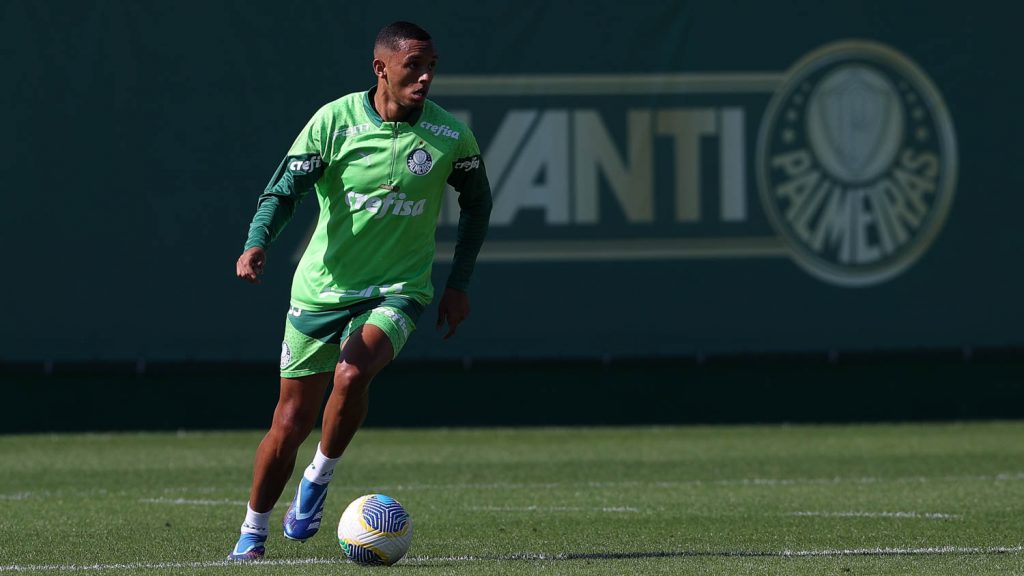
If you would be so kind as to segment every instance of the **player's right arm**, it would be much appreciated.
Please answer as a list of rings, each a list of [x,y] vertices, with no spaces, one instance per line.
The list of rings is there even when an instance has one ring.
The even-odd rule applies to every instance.
[[[322,110],[312,117],[276,171],[258,200],[256,212],[250,224],[247,238],[241,255],[236,263],[236,276],[252,283],[258,283],[258,277],[263,271],[266,260],[266,249],[278,236],[293,216],[296,208],[305,196],[312,190],[326,168],[321,147],[323,129]]]

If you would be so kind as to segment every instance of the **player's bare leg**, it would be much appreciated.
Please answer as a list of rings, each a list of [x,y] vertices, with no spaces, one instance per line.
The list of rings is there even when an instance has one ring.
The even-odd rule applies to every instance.
[[[268,521],[270,512],[282,493],[292,473],[299,448],[311,432],[316,422],[324,394],[331,377],[330,372],[298,378],[281,378],[279,401],[275,410],[271,427],[261,442],[256,452],[252,484],[246,517],[240,538],[229,558],[235,560],[259,560],[265,552],[264,543],[268,533]]]
[[[281,389],[279,401],[275,411],[271,428],[261,442],[257,450],[254,467],[254,475],[249,504],[255,510],[262,512],[269,511],[279,499],[293,471],[298,450],[315,426],[325,392],[331,377],[330,372],[298,378],[281,378]]]
[[[370,382],[394,357],[394,349],[387,334],[377,326],[367,323],[354,331],[342,344],[340,358],[334,373],[334,385],[323,414],[323,430],[321,440],[312,464],[305,471],[292,503],[285,516],[284,533],[287,538],[302,541],[312,536],[319,530],[328,486],[336,464],[366,417]]]
[[[362,329],[352,334],[343,345],[341,356],[334,375],[334,385],[324,412],[322,431],[321,447],[325,454],[333,458],[340,457],[365,419],[368,409],[369,387],[372,380],[394,358],[394,349],[390,340],[384,331],[372,324],[365,324]]]

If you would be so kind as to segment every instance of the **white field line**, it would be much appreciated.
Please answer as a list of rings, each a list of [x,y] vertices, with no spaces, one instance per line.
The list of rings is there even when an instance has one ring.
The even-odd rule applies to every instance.
[[[532,505],[519,507],[505,506],[479,506],[469,507],[468,510],[477,511],[502,512],[595,512],[616,513],[638,513],[641,509],[625,506],[595,507],[541,506]],[[245,501],[230,500],[226,499],[218,500],[191,499],[181,498],[147,498],[138,500],[142,503],[174,505],[215,506],[234,506],[239,507],[247,505]]]
[[[509,506],[479,506],[469,507],[468,509],[474,511],[501,512],[594,512],[619,513],[637,513],[641,511],[638,508],[625,506],[613,507],[579,507],[557,506],[540,506],[532,505],[519,507]]]
[[[187,486],[178,486],[180,487],[166,488],[161,491],[165,494],[181,493],[194,494],[200,493],[205,494],[212,494],[226,491],[222,488]],[[239,485],[237,488],[247,490],[248,486]]]
[[[103,564],[71,564],[59,565],[55,564],[37,565],[12,565],[0,566],[0,573],[8,572],[12,573],[23,572],[57,572],[61,573],[92,572],[119,570],[137,571],[142,570],[173,570],[247,566],[256,563],[252,562],[235,562],[227,560],[217,561],[161,562],[148,563],[144,562],[115,563]],[[347,561],[341,558],[324,559],[320,558],[296,559],[265,560],[258,562],[259,566],[298,566],[328,564],[340,564]]]
[[[505,482],[483,483],[433,484],[402,484],[368,487],[377,490],[405,490],[409,491],[428,490],[475,489],[481,490],[544,489],[553,489],[573,487],[602,488],[646,487],[663,488],[672,488],[692,486],[760,486],[766,487],[853,484],[917,484],[959,482],[1001,482],[1024,481],[1024,472],[989,475],[976,475],[925,477],[898,477],[894,478],[876,477],[783,478],[759,478],[704,480],[633,481],[629,480],[558,483],[523,483]]]
[[[977,475],[922,477],[897,477],[893,478],[877,477],[783,478],[748,478],[744,479],[639,481],[628,480],[612,481],[533,483],[498,482],[492,483],[397,484],[393,485],[358,486],[350,485],[350,489],[368,492],[451,490],[505,490],[524,489],[528,490],[584,487],[589,488],[623,488],[638,487],[671,488],[694,486],[760,486],[764,487],[857,484],[919,484],[961,482],[1011,482],[1024,481],[1024,472]],[[105,489],[85,489],[81,490],[58,490],[24,491],[0,495],[0,501],[17,501],[58,496],[111,496],[118,497],[139,495],[136,491],[112,491]],[[248,492],[248,485],[234,490],[228,490],[180,487],[165,489],[163,493],[202,494],[233,492]]]
[[[539,553],[523,553],[489,556],[460,556],[436,557],[422,556],[405,558],[401,563],[414,564],[425,564],[473,562],[548,561],[690,557],[751,557],[774,558],[810,557],[893,556],[993,555],[1024,553],[1024,546],[1002,547],[979,547],[939,546],[916,548],[878,548],[762,551],[750,550],[633,552],[547,554]],[[346,560],[339,558],[326,558],[265,560],[254,563],[238,563],[225,560],[180,562],[141,562],[98,564],[60,564],[0,565],[0,573],[35,572],[58,572],[62,573],[95,572],[118,570],[171,570],[238,567],[251,565],[268,566],[298,566],[344,564]]]
[[[527,506],[470,506],[466,510],[482,512],[507,512],[511,513],[524,512],[555,513],[593,512],[612,513],[641,513],[639,508],[628,506],[586,507],[562,506],[546,506],[531,505]],[[942,520],[961,519],[961,515],[942,513],[897,512],[829,512],[797,511],[785,515],[800,517],[822,517],[845,518],[857,517],[868,518],[897,518]],[[244,506],[247,502],[227,499],[215,500],[176,498],[148,498],[138,500],[142,503],[193,506],[226,506],[239,507]]]
[[[938,513],[900,512],[825,512],[800,511],[787,514],[791,516],[804,517],[852,518],[900,518],[944,520],[959,519],[963,516],[956,514]]]
[[[792,550],[785,550],[777,555],[783,557],[836,557],[859,556],[898,556],[983,555],[1018,554],[1024,551],[1024,546],[983,548],[975,547],[941,546],[943,547],[909,548],[881,548],[830,550],[810,550],[806,551]]]
[[[158,504],[181,505],[216,506],[245,506],[248,502],[238,500],[222,499],[218,500],[202,499],[170,498],[147,498],[138,500],[142,503]]]

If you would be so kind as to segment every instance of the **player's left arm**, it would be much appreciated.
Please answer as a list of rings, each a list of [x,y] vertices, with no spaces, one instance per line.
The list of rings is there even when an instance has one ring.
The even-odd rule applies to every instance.
[[[460,215],[451,273],[448,278],[444,293],[439,304],[437,327],[441,328],[447,322],[449,328],[444,338],[448,339],[454,334],[458,325],[468,317],[470,310],[468,292],[470,281],[480,249],[487,234],[492,204],[491,192],[483,160],[475,141],[468,132],[469,140],[466,154],[455,160],[448,182],[459,194]]]

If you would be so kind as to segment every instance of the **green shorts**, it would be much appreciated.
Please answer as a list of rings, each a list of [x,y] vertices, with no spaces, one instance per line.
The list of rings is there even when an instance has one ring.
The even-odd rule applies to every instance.
[[[293,378],[334,371],[340,355],[340,345],[351,334],[368,324],[378,327],[388,336],[396,357],[415,328],[415,324],[423,310],[423,306],[410,298],[390,296],[361,302],[346,308],[322,311],[309,311],[292,306],[288,312],[281,352],[280,375],[287,378]]]

